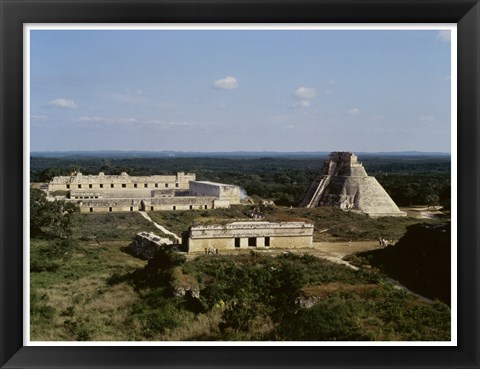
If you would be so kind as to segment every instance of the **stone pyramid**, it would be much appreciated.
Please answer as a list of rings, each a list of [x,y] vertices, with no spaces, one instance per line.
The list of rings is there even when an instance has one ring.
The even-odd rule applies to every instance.
[[[357,156],[350,152],[331,152],[329,160],[324,162],[321,176],[320,176],[313,181],[300,205],[302,207],[312,208],[320,206],[333,206],[345,210],[355,210],[363,212],[375,217],[384,216],[406,216],[406,213],[401,211],[383,188],[378,182],[375,177],[368,176],[361,162],[357,161]]]

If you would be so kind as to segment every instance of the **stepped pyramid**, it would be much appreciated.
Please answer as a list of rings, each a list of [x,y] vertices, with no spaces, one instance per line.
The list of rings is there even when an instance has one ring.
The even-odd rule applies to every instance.
[[[406,216],[406,213],[401,211],[383,188],[378,182],[375,177],[368,176],[361,162],[357,161],[357,156],[350,152],[332,152],[329,157],[324,163],[321,176],[317,178],[313,181],[299,207],[313,208],[320,206],[331,206],[338,207],[345,210],[357,210],[376,217],[383,216]]]

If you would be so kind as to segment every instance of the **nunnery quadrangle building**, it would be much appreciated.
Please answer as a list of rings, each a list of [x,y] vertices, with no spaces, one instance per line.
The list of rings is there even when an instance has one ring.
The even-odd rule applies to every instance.
[[[203,181],[196,181],[195,174],[179,172],[175,175],[131,176],[124,172],[119,175],[106,175],[102,171],[97,175],[82,175],[82,173],[73,173],[69,176],[56,176],[48,183],[48,193],[50,197],[74,202],[79,205],[81,212],[118,212],[139,211],[211,209],[216,208],[228,208],[232,204],[240,204],[241,190],[239,186]]]

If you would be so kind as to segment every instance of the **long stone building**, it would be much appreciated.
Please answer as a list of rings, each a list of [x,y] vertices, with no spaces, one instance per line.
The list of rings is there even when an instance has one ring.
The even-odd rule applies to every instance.
[[[48,185],[48,193],[51,198],[60,198],[77,203],[80,208],[81,212],[110,212],[170,210],[188,210],[199,209],[228,208],[232,204],[240,204],[241,190],[239,186],[217,183],[196,181],[195,173],[186,173],[180,172],[175,175],[131,176],[124,172],[119,175],[106,175],[101,172],[97,175],[82,175],[82,173],[74,173],[69,176],[62,176],[54,177]]]
[[[188,245],[188,252],[201,252],[212,249],[225,250],[265,248],[307,248],[313,246],[313,232],[314,228],[313,224],[302,222],[276,222],[254,221],[237,221],[225,224],[201,225],[191,226],[184,238],[183,243]]]
[[[368,176],[364,168],[362,163],[358,161],[357,156],[350,152],[332,152],[328,160],[324,162],[321,175],[314,180],[303,199],[300,205],[302,207],[312,208],[320,206],[330,206],[337,207],[344,210],[357,210],[376,217],[383,216],[406,216],[406,213],[401,211],[388,194],[378,182],[375,177]]]

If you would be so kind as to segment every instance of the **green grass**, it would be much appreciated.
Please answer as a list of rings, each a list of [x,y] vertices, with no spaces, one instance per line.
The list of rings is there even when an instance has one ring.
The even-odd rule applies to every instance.
[[[91,240],[100,242],[108,240],[131,240],[135,234],[141,231],[153,232],[157,234],[162,233],[153,224],[145,219],[138,212],[125,212],[123,213],[87,214],[75,214],[75,218],[73,230],[73,238],[87,241]]]
[[[184,232],[187,231],[190,226],[197,222],[214,221],[223,222],[227,220],[244,219],[250,219],[243,213],[247,209],[243,206],[233,206],[229,209],[219,209],[197,210],[173,211],[150,212],[148,213],[152,220],[168,229],[179,236]]]
[[[108,280],[112,274],[125,274],[143,266],[145,262],[122,252],[121,248],[128,245],[128,241],[105,241],[99,246],[96,242],[78,241],[70,256],[54,260],[57,266],[57,270],[36,272],[30,274],[31,295],[36,297],[32,305],[31,340],[80,340],[109,338],[114,339],[127,339],[127,332],[123,332],[122,321],[112,325],[111,321],[117,319],[128,311],[128,306],[132,304],[138,297],[131,286],[109,286]],[[33,250],[40,248],[48,247],[48,243],[53,241],[31,239],[32,261],[39,256]]]
[[[37,267],[31,274],[31,340],[301,340],[307,339],[322,340],[357,339],[364,340],[438,340],[449,339],[450,309],[441,303],[428,303],[391,287],[380,274],[370,270],[355,271],[311,256],[287,254],[275,257],[254,253],[234,256],[206,255],[187,261],[174,258],[147,263],[122,251],[139,231],[157,231],[153,226],[137,213],[111,213],[107,214],[77,214],[71,240],[39,238],[31,240],[31,262]],[[266,220],[304,219],[315,222],[316,227],[330,227],[327,237],[335,240],[353,236],[375,238],[376,233],[397,230],[399,234],[406,225],[417,220],[406,218],[372,219],[365,216],[328,208],[312,209],[272,208]],[[149,212],[153,220],[180,234],[194,221],[245,218],[243,207],[209,211]],[[302,308],[295,302],[302,290],[317,291],[337,285],[342,287],[331,291],[311,309]],[[172,289],[179,286],[199,290],[200,300],[187,294],[183,297],[173,297]],[[342,233],[341,222],[348,224]]]

